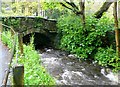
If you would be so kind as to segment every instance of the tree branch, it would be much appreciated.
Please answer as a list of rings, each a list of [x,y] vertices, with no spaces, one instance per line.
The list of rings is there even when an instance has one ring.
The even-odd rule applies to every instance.
[[[72,11],[77,15],[82,14],[82,13],[79,9],[72,1],[73,0],[69,0],[71,1],[69,2],[66,0],[64,0],[64,1],[67,5],[64,4],[65,3],[60,2],[60,3],[63,7],[67,8]],[[68,5],[69,5],[69,6],[67,6]],[[70,6],[72,6],[70,7],[69,7]]]
[[[101,18],[104,12],[106,12],[114,1],[109,2],[106,0],[106,1],[102,6],[95,14],[95,18]]]
[[[69,1],[71,2],[69,2],[65,0],[64,1],[73,8],[77,9],[75,10],[79,10],[79,9],[72,1],[72,0]]]
[[[73,9],[67,6],[61,2],[60,3],[62,6],[71,10],[73,10]]]

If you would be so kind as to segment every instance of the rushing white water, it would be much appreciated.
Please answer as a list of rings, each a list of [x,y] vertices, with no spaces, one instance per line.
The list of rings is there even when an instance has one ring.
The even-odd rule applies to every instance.
[[[119,83],[117,82],[119,82],[118,79],[118,73],[113,73],[109,68],[109,72],[107,74],[105,68],[103,68],[102,70],[101,68],[101,73],[106,77],[112,81]]]
[[[78,61],[80,60],[74,57],[76,56],[69,54],[71,55],[66,55],[65,52],[58,51],[58,50],[49,49],[45,49],[45,52],[43,52],[40,54],[43,66],[47,69],[50,74],[56,79],[56,83],[59,85],[117,85],[118,83],[118,78],[117,80],[118,76],[116,76],[111,72],[110,72],[106,74],[103,68],[104,67],[101,67],[95,63],[90,63],[86,61],[87,62],[83,61]]]

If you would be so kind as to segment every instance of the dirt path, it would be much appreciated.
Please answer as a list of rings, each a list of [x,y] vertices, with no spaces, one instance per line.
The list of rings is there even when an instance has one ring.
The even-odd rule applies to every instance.
[[[2,85],[2,81],[4,77],[4,74],[7,69],[10,59],[10,53],[8,48],[4,45],[3,44],[0,40],[0,87]]]

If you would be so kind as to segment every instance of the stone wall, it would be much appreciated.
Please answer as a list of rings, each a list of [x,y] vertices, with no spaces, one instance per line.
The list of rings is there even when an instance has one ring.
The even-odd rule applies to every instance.
[[[38,17],[4,17],[3,19],[2,17],[3,24],[5,24],[9,26],[12,26],[15,31],[20,33],[24,35],[22,36],[24,36],[30,33],[35,32],[41,33],[52,32],[56,32],[57,27],[56,26],[57,21],[55,20],[50,19],[52,20],[50,20]]]

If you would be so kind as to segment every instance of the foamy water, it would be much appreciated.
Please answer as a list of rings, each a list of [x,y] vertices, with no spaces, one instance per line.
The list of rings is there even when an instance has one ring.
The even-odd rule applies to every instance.
[[[114,73],[111,71],[109,71],[106,75],[105,72],[105,68],[103,68],[102,70],[101,68],[101,73],[106,77],[112,81],[119,83],[118,78],[118,73]]]
[[[50,74],[56,79],[56,83],[59,85],[117,85],[118,81],[117,76],[111,72],[110,71],[107,75],[104,70],[105,69],[103,69],[98,65],[94,63],[95,64],[91,63],[88,63],[84,61],[79,61],[79,59],[75,58],[73,54],[72,56],[71,54],[66,56],[65,52],[58,51],[58,50],[49,49],[47,50],[46,48],[46,52],[44,52],[40,54],[42,62],[43,65]]]

